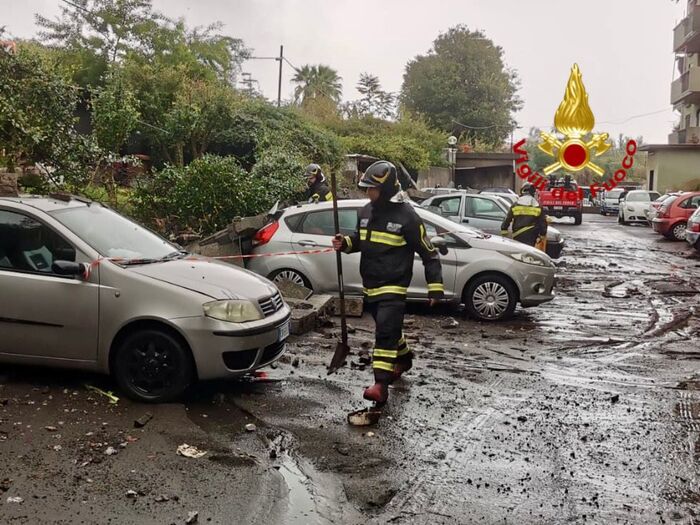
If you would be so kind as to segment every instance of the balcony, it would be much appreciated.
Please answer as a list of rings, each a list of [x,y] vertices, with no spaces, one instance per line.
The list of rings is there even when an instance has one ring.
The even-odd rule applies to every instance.
[[[700,67],[693,67],[672,83],[671,104],[675,105],[682,103],[690,104],[695,103],[700,103]]]
[[[674,29],[674,51],[677,53],[700,53],[700,6],[695,5],[689,7],[689,15],[681,21]]]
[[[700,143],[700,127],[691,127],[686,129],[677,131],[669,135],[668,140],[669,144],[696,144]]]

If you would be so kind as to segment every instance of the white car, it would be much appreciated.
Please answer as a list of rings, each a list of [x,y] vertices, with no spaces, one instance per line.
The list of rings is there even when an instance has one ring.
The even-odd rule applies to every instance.
[[[477,319],[493,321],[510,317],[518,302],[525,307],[538,305],[553,299],[555,265],[546,254],[530,246],[505,238],[485,234],[468,226],[455,223],[426,209],[416,207],[416,211],[423,221],[435,245],[446,245],[449,251],[441,257],[446,299],[464,303],[470,314]],[[318,293],[335,293],[339,289],[335,253],[286,253],[312,251],[331,247],[334,230],[332,202],[294,206],[284,210],[278,218],[259,231],[255,238],[253,255],[277,254],[281,255],[249,259],[249,269],[276,282],[286,279],[305,286]],[[344,284],[347,295],[361,296],[364,292],[360,273],[360,254],[343,255]],[[363,200],[344,200],[338,202],[340,230],[345,236],[356,231],[358,212],[368,201]],[[427,301],[428,293],[421,259],[415,255],[413,278],[406,297],[410,301]]]
[[[618,222],[624,225],[636,222],[640,222],[647,223],[651,207],[651,203],[660,197],[659,193],[645,190],[634,190],[627,193],[625,197],[619,201]]]

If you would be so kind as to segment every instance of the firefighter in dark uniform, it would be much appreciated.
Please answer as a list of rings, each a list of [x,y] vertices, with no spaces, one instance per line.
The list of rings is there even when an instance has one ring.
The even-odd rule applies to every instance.
[[[525,183],[521,189],[521,195],[517,201],[512,205],[501,227],[501,235],[507,235],[512,222],[513,239],[531,246],[535,246],[539,237],[546,236],[547,228],[546,216],[535,197],[536,187],[530,183]]]
[[[305,171],[305,179],[306,177],[308,187],[305,193],[304,197],[309,203],[316,202],[331,201],[333,197],[320,166],[317,164],[310,164]]]
[[[333,243],[334,249],[348,253],[361,252],[360,272],[362,276],[366,303],[376,323],[375,346],[373,352],[373,367],[375,384],[364,391],[364,398],[382,406],[388,400],[388,385],[412,367],[412,354],[403,335],[403,323],[407,290],[412,279],[414,254],[418,253],[423,261],[428,289],[428,299],[432,306],[444,297],[441,266],[437,250],[430,242],[424,225],[410,204],[402,202],[400,187],[395,166],[387,161],[379,161],[370,166],[360,180],[359,187],[366,189],[371,202],[359,211],[357,228],[353,235],[336,237]]]

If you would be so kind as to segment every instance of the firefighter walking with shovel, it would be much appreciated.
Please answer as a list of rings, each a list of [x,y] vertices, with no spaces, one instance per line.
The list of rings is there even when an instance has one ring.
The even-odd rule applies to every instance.
[[[361,252],[360,272],[363,280],[365,300],[376,324],[373,358],[373,368],[375,384],[364,391],[364,398],[375,403],[375,407],[381,407],[388,401],[388,386],[412,367],[412,354],[402,333],[407,291],[412,278],[414,254],[418,253],[423,261],[431,307],[444,297],[441,266],[437,250],[430,242],[424,225],[409,203],[402,202],[396,167],[388,161],[379,161],[368,167],[358,185],[367,191],[370,202],[359,212],[357,228],[353,235],[347,236],[336,235],[332,244],[336,251],[347,253]]]

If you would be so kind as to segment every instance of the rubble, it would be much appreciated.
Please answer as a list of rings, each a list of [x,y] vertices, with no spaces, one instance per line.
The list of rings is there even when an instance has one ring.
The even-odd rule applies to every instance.
[[[208,452],[200,450],[193,446],[186,444],[181,444],[177,449],[177,454],[189,458],[198,459],[204,456]]]
[[[153,418],[153,414],[149,412],[147,412],[144,414],[139,418],[134,421],[134,427],[137,428],[142,428],[147,425],[149,421]]]
[[[185,522],[188,525],[190,525],[198,522],[198,513],[197,511],[193,511],[188,513],[188,517]]]
[[[248,432],[255,432],[257,429],[256,425],[251,423],[245,426],[245,430]]]

